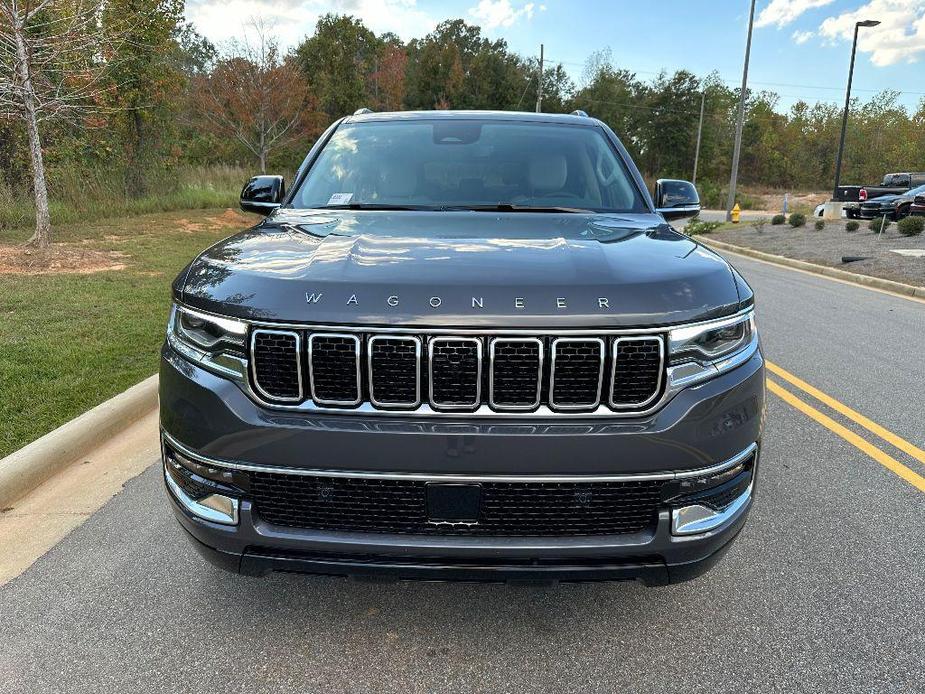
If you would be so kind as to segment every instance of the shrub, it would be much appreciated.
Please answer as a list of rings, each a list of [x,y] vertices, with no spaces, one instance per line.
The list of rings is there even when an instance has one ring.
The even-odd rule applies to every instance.
[[[790,215],[788,222],[791,227],[796,228],[800,227],[805,226],[806,222],[806,218],[804,214],[795,212]]]
[[[772,225],[781,225],[785,223],[786,219],[785,215],[781,214],[777,214],[772,217],[771,222]]]
[[[814,224],[814,228],[818,231],[824,230],[825,226],[825,221],[820,219],[821,220],[816,220]]]
[[[708,234],[722,225],[722,222],[715,222],[700,220],[699,217],[693,217],[688,223],[684,230],[689,236],[693,236],[701,234]]]
[[[881,230],[886,231],[890,227],[891,223],[887,217],[883,216],[870,220],[868,227],[870,230],[879,233]]]
[[[851,220],[846,223],[846,231],[850,232],[854,232],[858,230],[860,225],[857,221]]]
[[[925,229],[925,217],[917,216],[911,216],[905,218],[898,222],[897,226],[899,233],[905,236],[914,236],[922,233]]]

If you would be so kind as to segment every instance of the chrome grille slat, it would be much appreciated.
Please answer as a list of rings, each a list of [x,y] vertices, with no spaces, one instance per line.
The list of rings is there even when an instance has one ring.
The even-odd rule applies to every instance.
[[[549,400],[550,406],[554,409],[563,411],[593,409],[600,403],[605,359],[605,344],[601,338],[567,337],[553,340],[551,351],[550,394]]]
[[[362,401],[360,366],[360,340],[356,335],[344,333],[312,333],[308,340],[308,354],[310,389],[313,400],[319,404],[343,406],[356,406]]]
[[[532,410],[540,406],[543,369],[543,342],[538,338],[499,338],[491,340],[489,366],[490,371],[489,392],[489,402],[492,407],[503,410]]]
[[[431,338],[428,348],[430,404],[436,409],[445,410],[470,410],[476,408],[481,402],[482,360],[482,343],[479,338],[447,336]]]
[[[660,394],[664,369],[664,340],[655,336],[626,336],[614,339],[612,347],[612,366],[610,406],[617,409],[641,408],[654,401]]]
[[[367,344],[367,353],[370,402],[375,406],[386,408],[414,408],[420,404],[420,383],[421,339],[413,336],[376,335],[369,337]]]
[[[261,395],[271,400],[283,402],[297,402],[303,399],[301,364],[301,340],[299,332],[259,329],[253,331],[251,336],[252,370],[252,377],[256,388]]]

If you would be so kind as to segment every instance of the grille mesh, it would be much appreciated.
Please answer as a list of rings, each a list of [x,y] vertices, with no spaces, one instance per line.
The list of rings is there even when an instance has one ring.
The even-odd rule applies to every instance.
[[[322,402],[351,404],[359,402],[360,398],[358,383],[358,368],[359,346],[357,338],[350,336],[314,334],[310,339],[310,364],[312,380],[312,388],[315,399]]]
[[[655,527],[662,483],[658,481],[589,483],[482,483],[481,513],[477,524],[468,526],[434,525],[427,522],[425,482],[418,481],[302,476],[260,472],[250,475],[255,512],[265,520],[275,525],[308,529],[409,534],[491,536],[549,536],[608,535],[638,532]]]
[[[413,406],[419,400],[419,342],[412,338],[387,338],[377,337],[370,341],[369,346],[371,397],[377,404]]]
[[[568,339],[555,340],[553,357],[554,378],[552,386],[551,403],[559,408],[578,408],[593,407],[599,402],[601,373],[603,366],[603,344],[601,340],[593,339],[584,340]]]
[[[475,407],[480,401],[480,343],[475,340],[436,338],[430,344],[431,370],[431,387],[432,399],[435,405],[446,407]]]
[[[534,407],[539,404],[540,390],[542,343],[533,339],[517,340],[498,339],[492,344],[492,404],[499,407]]]
[[[254,377],[257,384],[269,397],[277,399],[294,400],[300,397],[298,338],[294,333],[255,331],[253,338],[253,361]]]
[[[632,406],[647,402],[656,396],[660,387],[662,370],[662,343],[660,338],[654,337],[616,339],[614,347],[614,360],[612,400],[614,405]]]

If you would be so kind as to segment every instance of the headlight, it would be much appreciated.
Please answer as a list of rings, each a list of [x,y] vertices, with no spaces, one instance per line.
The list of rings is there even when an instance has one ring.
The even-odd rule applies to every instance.
[[[169,344],[177,351],[189,360],[217,373],[234,378],[246,378],[247,371],[246,352],[246,342],[247,326],[243,322],[228,318],[206,314],[183,307],[174,305],[171,310],[167,336]]]
[[[702,364],[711,364],[738,352],[751,344],[757,337],[753,310],[732,317],[693,326],[687,326],[673,330],[669,333],[669,358],[671,364],[681,364],[691,362]]]

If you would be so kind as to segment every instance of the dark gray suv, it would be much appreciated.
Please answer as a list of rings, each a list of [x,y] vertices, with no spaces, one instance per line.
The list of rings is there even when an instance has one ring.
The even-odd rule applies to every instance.
[[[710,568],[740,531],[752,503],[764,417],[764,366],[753,314],[753,293],[734,267],[667,223],[699,211],[696,189],[685,181],[659,180],[653,200],[625,149],[606,125],[579,112],[569,115],[470,112],[372,113],[364,111],[334,123],[312,148],[288,193],[280,176],[256,176],[242,191],[241,206],[265,214],[263,222],[206,250],[179,275],[159,374],[164,480],[176,516],[200,552],[223,568],[253,575],[275,570],[345,575],[385,575],[400,579],[533,580],[639,579],[651,585],[687,580]]]

